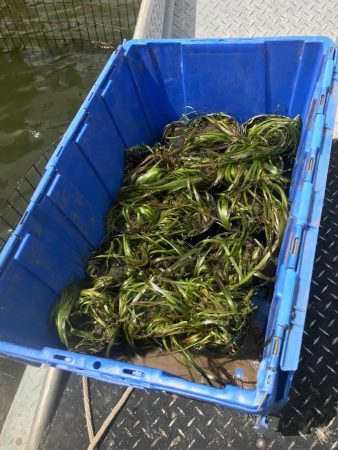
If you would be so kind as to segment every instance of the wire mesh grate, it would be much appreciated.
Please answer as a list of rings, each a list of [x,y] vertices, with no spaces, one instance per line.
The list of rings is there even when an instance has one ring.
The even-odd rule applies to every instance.
[[[0,251],[16,227],[22,219],[28,205],[36,187],[43,176],[47,162],[59,143],[60,139],[59,139],[51,145],[35,162],[18,182],[12,192],[4,203],[0,207]]]
[[[29,48],[56,48],[68,44],[89,43],[104,46],[115,46],[124,40],[132,37],[141,0],[13,0],[9,1],[0,0],[0,50],[24,49]]]

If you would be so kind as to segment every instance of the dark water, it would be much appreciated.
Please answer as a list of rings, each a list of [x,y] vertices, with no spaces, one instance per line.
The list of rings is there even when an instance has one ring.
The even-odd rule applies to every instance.
[[[15,51],[7,53],[0,53],[0,174],[0,201],[4,200],[13,188],[18,180],[29,167],[48,146],[59,137],[68,125],[110,54],[107,50],[96,49],[89,51],[71,51],[54,54],[49,51],[36,53]]]
[[[20,178],[44,150],[63,133],[110,55],[111,51],[96,49],[89,51],[66,51],[55,53],[47,51],[37,53],[16,51],[7,53],[0,53],[0,204],[6,199]],[[25,366],[0,357],[0,431],[4,420]]]

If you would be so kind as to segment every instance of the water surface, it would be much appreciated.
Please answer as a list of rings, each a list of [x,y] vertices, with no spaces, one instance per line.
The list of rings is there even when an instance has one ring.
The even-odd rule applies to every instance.
[[[90,51],[66,51],[55,53],[48,51],[35,53],[31,51],[0,53],[0,152],[0,202],[5,199],[23,174],[45,149],[63,133],[76,112],[112,51],[94,49]]]

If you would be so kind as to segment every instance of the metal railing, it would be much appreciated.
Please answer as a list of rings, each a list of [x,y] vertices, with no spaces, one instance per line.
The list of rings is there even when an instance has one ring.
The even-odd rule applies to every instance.
[[[60,139],[59,139],[48,147],[46,151],[38,158],[17,183],[15,187],[9,196],[0,206],[0,250],[2,249],[9,237],[20,221],[29,203],[34,191],[42,177],[45,170],[45,167],[50,157],[56,148]]]
[[[105,46],[114,46],[132,37],[136,22],[141,0],[9,0],[0,0],[0,50],[24,49],[29,48],[55,48],[69,44],[87,43]]]

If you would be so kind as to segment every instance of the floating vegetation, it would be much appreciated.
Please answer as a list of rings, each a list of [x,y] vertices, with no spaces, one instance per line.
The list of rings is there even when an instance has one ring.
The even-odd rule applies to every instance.
[[[275,259],[288,215],[288,202],[285,191],[289,182],[284,162],[297,149],[300,133],[300,119],[273,115],[257,116],[240,125],[229,115],[220,113],[176,121],[166,126],[161,142],[149,147],[133,148],[128,152],[125,179],[116,201],[106,218],[106,234],[100,246],[93,254],[87,266],[88,279],[80,286],[69,286],[64,290],[54,311],[55,324],[61,339],[69,349],[89,353],[105,352],[108,357],[116,345],[127,342],[135,352],[158,345],[166,351],[183,353],[187,365],[198,370],[191,353],[200,349],[221,349],[231,354],[238,349],[253,309],[252,297],[259,286],[271,280],[271,268],[265,273],[268,263]]]

